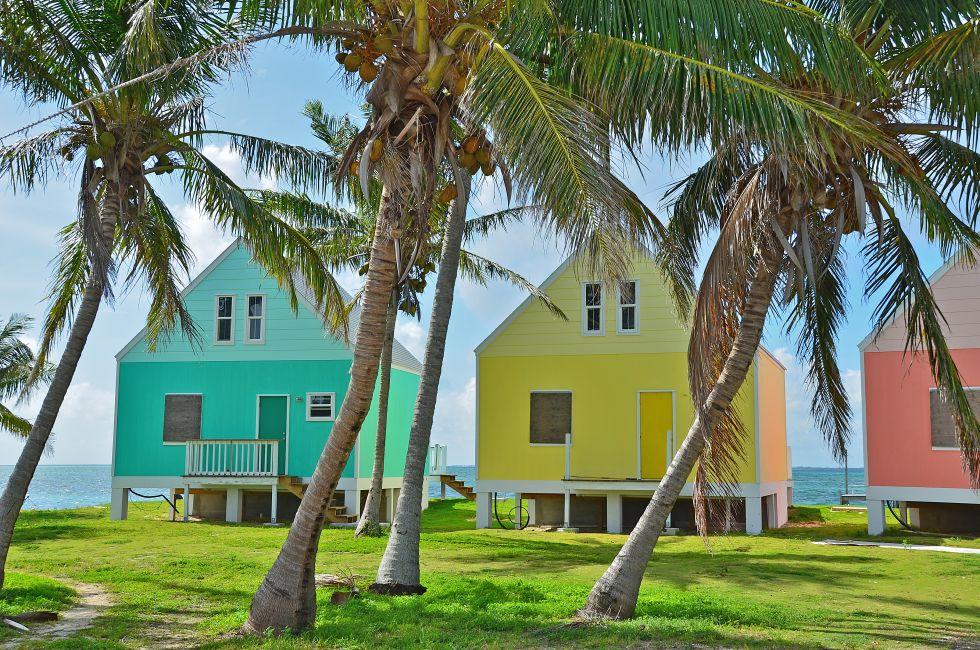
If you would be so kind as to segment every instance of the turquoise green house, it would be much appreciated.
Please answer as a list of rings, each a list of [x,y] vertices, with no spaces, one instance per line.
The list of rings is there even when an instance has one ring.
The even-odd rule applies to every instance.
[[[350,345],[326,332],[316,302],[300,290],[299,311],[292,310],[287,294],[253,260],[245,245],[235,242],[185,288],[183,296],[201,337],[193,343],[177,332],[150,352],[142,331],[117,354],[116,406],[112,469],[111,519],[125,519],[131,490],[169,489],[175,497],[184,497],[184,514],[235,522],[245,520],[272,521],[291,518],[312,474],[348,387],[352,353]],[[397,340],[394,345],[387,435],[383,513],[390,515],[400,488],[421,363]],[[337,488],[337,498],[327,518],[336,522],[350,522],[358,516],[371,480],[378,411],[373,404]],[[356,331],[357,313],[353,313],[350,330]]]

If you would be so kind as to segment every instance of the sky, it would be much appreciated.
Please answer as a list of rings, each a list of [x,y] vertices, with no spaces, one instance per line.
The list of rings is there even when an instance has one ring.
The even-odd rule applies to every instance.
[[[300,47],[271,44],[256,50],[248,70],[234,72],[209,100],[212,128],[236,131],[302,145],[318,146],[301,114],[305,101],[319,98],[330,113],[360,115],[359,102],[337,78],[337,66],[331,55],[312,55]],[[60,414],[50,448],[43,464],[102,464],[110,462],[114,404],[115,354],[141,329],[147,310],[147,295],[138,286],[118,295],[114,304],[101,310]],[[57,254],[57,230],[75,217],[75,178],[54,178],[30,195],[15,194],[0,180],[0,319],[12,313],[28,313],[40,321],[45,311],[52,259]],[[472,464],[474,456],[475,348],[524,298],[521,291],[498,283],[484,287],[461,281],[457,287],[432,437],[434,443],[449,445],[449,464]],[[833,466],[837,465],[816,430],[809,410],[811,395],[805,384],[805,371],[796,359],[796,341],[785,334],[780,320],[770,318],[763,342],[786,367],[788,437],[795,466]],[[855,241],[846,242],[850,308],[838,342],[840,365],[855,414],[849,451],[853,467],[862,463],[858,343],[867,335],[874,304],[862,298],[864,276]],[[562,243],[545,237],[529,226],[521,226],[474,244],[475,252],[493,258],[538,284],[564,259]],[[660,203],[666,187],[692,169],[692,158],[668,161],[651,151],[639,152],[640,165],[623,166],[622,177],[665,221],[669,214]],[[187,202],[177,186],[163,186],[161,194],[181,221],[196,256],[194,272],[203,269],[233,239],[228,233],[217,231],[196,206]],[[0,133],[5,134],[51,112],[49,108],[26,108],[20,96],[0,87]],[[275,178],[245,178],[236,154],[220,138],[207,145],[207,153],[237,180],[251,187],[275,187]],[[426,335],[429,296],[424,300],[422,322],[402,316],[397,325],[398,338],[421,359]],[[500,208],[507,203],[496,186],[484,182],[477,190],[471,209],[473,216]],[[916,236],[915,242],[927,273],[931,273],[943,263],[937,250]],[[0,434],[0,465],[14,463],[22,444],[11,436]],[[20,414],[33,417],[41,400],[39,396],[17,408]],[[355,289],[359,280],[343,274],[338,280],[349,289]]]

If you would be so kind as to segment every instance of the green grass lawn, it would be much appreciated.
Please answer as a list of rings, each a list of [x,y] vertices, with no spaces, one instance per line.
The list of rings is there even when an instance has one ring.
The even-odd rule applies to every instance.
[[[553,647],[561,645],[671,647],[701,642],[710,646],[873,647],[946,647],[967,637],[980,644],[980,557],[975,555],[813,545],[813,539],[865,537],[863,513],[836,513],[827,508],[800,508],[794,512],[794,526],[757,537],[738,535],[711,537],[709,550],[697,536],[663,537],[647,571],[636,620],[581,628],[564,626],[625,540],[624,536],[473,529],[475,510],[469,501],[435,502],[425,514],[422,547],[424,597],[387,598],[368,595],[342,606],[328,605],[329,591],[322,589],[316,628],[302,637],[242,640],[230,635],[244,621],[250,598],[275,556],[286,529],[244,525],[169,522],[164,508],[155,504],[132,505],[128,522],[109,522],[107,508],[23,513],[8,564],[13,577],[0,595],[0,612],[67,607],[72,595],[47,578],[104,584],[115,602],[82,637],[61,641],[50,647],[105,648],[154,646],[174,637],[186,645],[295,647]],[[322,535],[318,572],[354,573],[370,584],[386,540],[356,540],[350,530],[328,529]],[[892,528],[887,540],[980,547],[979,540],[907,535]]]

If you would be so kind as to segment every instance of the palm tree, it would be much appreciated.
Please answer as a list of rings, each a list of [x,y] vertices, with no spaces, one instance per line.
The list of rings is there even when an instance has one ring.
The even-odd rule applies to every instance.
[[[27,344],[22,341],[22,337],[29,331],[33,320],[24,314],[13,314],[0,329],[0,400],[6,401],[13,399],[20,400],[27,396],[34,387],[30,380],[36,360],[33,352]],[[17,415],[0,402],[0,429],[24,438],[29,434],[31,427],[30,421]],[[49,378],[49,371],[44,371],[39,379],[45,380]]]
[[[180,276],[186,276],[192,258],[179,224],[154,189],[155,178],[177,171],[186,195],[222,228],[242,236],[257,260],[295,297],[294,276],[302,277],[332,311],[343,301],[316,251],[296,229],[261,208],[199,149],[204,137],[215,132],[230,139],[231,147],[241,154],[249,172],[274,174],[292,183],[311,178],[315,187],[335,168],[333,157],[244,135],[207,130],[204,100],[209,86],[219,79],[227,63],[204,62],[171,76],[135,83],[144,72],[239,37],[236,27],[215,16],[211,2],[105,2],[94,0],[66,3],[55,0],[5,1],[0,19],[0,73],[4,81],[20,91],[29,105],[53,103],[64,107],[55,128],[0,147],[0,176],[9,180],[14,190],[29,192],[45,184],[51,174],[78,174],[78,218],[61,231],[61,246],[50,293],[50,309],[44,322],[33,380],[44,370],[60,333],[69,330],[66,345],[25,445],[0,499],[0,583],[16,520],[102,302],[112,299],[117,269],[128,266],[125,285],[145,280],[152,296],[147,324],[151,346],[178,325],[191,340],[199,338],[179,295]]]
[[[976,116],[980,110],[980,7],[974,2],[869,3],[862,0],[816,0],[813,6],[829,14],[877,64],[890,83],[876,92],[854,92],[833,101],[887,135],[878,147],[832,136],[816,158],[813,150],[781,148],[734,140],[673,189],[674,213],[661,257],[666,275],[672,279],[680,311],[686,315],[693,301],[692,333],[689,351],[691,394],[697,409],[694,423],[632,534],[588,597],[583,616],[626,617],[633,615],[642,576],[667,516],[697,460],[695,499],[700,530],[705,531],[711,493],[725,492],[734,479],[743,433],[730,407],[756,353],[768,312],[773,302],[785,311],[787,332],[796,333],[800,355],[808,363],[808,382],[815,392],[811,408],[819,429],[839,460],[845,457],[851,411],[836,360],[836,333],[847,312],[841,244],[848,235],[863,240],[867,297],[880,296],[874,316],[876,329],[898,317],[908,329],[907,351],[926,353],[939,391],[954,411],[964,465],[975,486],[980,486],[980,427],[968,401],[942,331],[943,320],[899,213],[917,218],[920,231],[944,253],[973,262],[980,235],[975,230],[980,211],[980,159]],[[802,69],[776,79],[787,87],[821,94],[828,81],[814,70]],[[695,298],[693,292],[698,247],[715,227],[720,230]]]
[[[661,229],[653,216],[611,172],[611,143],[637,144],[647,131],[673,147],[702,140],[708,134],[738,128],[780,143],[798,142],[800,134],[845,129],[859,138],[876,138],[875,129],[836,107],[748,76],[755,66],[783,71],[806,61],[834,80],[878,84],[848,41],[806,9],[758,0],[731,6],[708,2],[616,4],[586,0],[559,0],[551,4],[516,0],[414,0],[405,2],[341,0],[315,6],[271,0],[246,0],[233,7],[268,33],[251,36],[242,43],[277,37],[303,38],[316,48],[332,48],[371,109],[369,119],[341,160],[336,186],[346,190],[346,179],[356,176],[366,196],[373,178],[382,190],[366,278],[348,393],[281,552],[253,599],[246,630],[304,630],[315,617],[314,564],[324,513],[370,403],[383,344],[388,300],[396,281],[396,260],[423,238],[439,167],[447,164],[461,205],[467,176],[485,166],[522,202],[545,206],[539,226],[566,239],[570,248],[584,253],[613,278],[623,273],[631,243],[655,240]],[[670,133],[658,119],[666,114],[681,133]],[[740,61],[737,70],[725,66],[729,57]]]
[[[420,318],[419,294],[425,290],[430,274],[436,270],[446,231],[448,201],[452,201],[454,186],[447,184],[445,171],[440,169],[438,183],[444,186],[430,207],[428,238],[413,255],[414,265],[403,273],[398,269],[398,279],[386,317],[385,337],[379,366],[378,423],[371,486],[354,536],[377,536],[381,534],[380,511],[386,441],[388,399],[395,320],[399,312]],[[327,265],[334,270],[367,271],[371,241],[376,229],[375,219],[379,192],[375,182],[366,201],[360,193],[354,196],[355,213],[316,201],[305,195],[287,192],[259,191],[253,195],[265,208],[302,228]],[[519,221],[537,217],[541,211],[532,205],[511,208],[466,220],[463,226],[461,240],[453,244],[460,254],[459,274],[464,278],[485,286],[489,280],[502,280],[530,293],[558,318],[567,318],[547,295],[519,274],[493,261],[461,247],[463,241],[468,243]],[[314,135],[325,143],[333,154],[342,154],[357,131],[348,117],[337,119],[326,115],[320,101],[307,103],[304,113],[310,120]],[[420,448],[428,450],[427,438]],[[434,399],[426,402],[434,408]]]

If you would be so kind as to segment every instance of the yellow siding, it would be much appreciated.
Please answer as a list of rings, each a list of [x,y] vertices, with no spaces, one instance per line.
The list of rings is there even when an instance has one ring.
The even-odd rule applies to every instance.
[[[761,350],[758,356],[759,378],[760,444],[762,451],[760,462],[763,482],[783,481],[789,477],[786,436],[785,372],[781,365],[765,352]]]
[[[479,353],[484,357],[508,355],[545,355],[618,354],[665,352],[686,352],[688,337],[687,330],[677,319],[656,266],[644,255],[638,254],[634,260],[632,278],[639,282],[639,334],[617,334],[616,290],[609,282],[604,283],[604,314],[605,332],[603,336],[584,336],[582,332],[582,283],[591,279],[584,264],[572,264],[547,287],[547,293],[569,318],[567,322],[557,319],[537,302],[533,302]]]
[[[530,393],[534,390],[572,390],[572,476],[580,478],[636,479],[637,475],[637,426],[639,390],[674,390],[676,414],[675,439],[680,442],[687,433],[693,417],[687,379],[686,352],[646,354],[577,354],[495,356],[481,355],[478,359],[479,432],[478,437],[478,480],[560,480],[564,477],[565,459],[563,446],[532,446],[529,441]],[[751,372],[737,400],[747,429],[746,461],[741,478],[742,482],[755,482],[754,415],[753,378]]]

